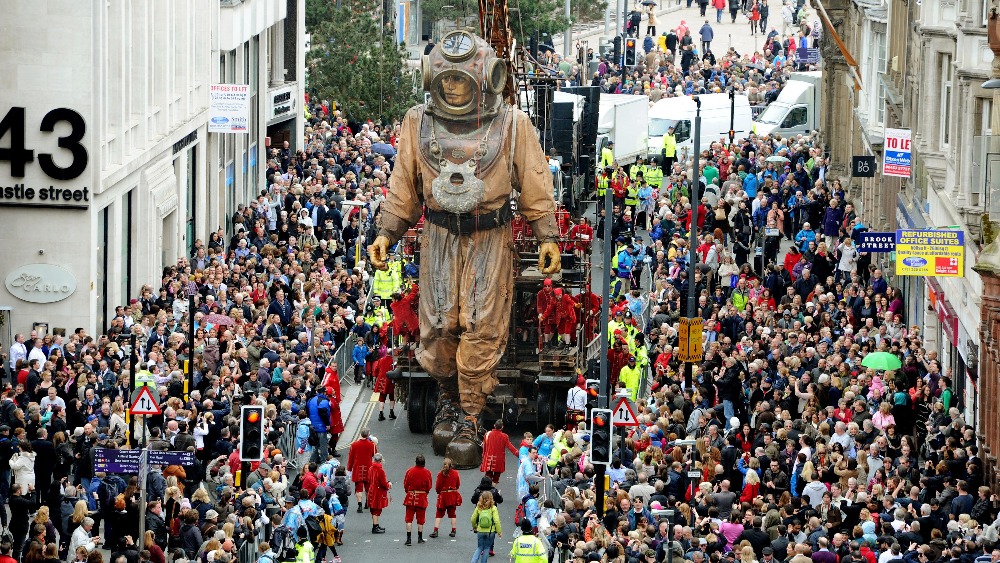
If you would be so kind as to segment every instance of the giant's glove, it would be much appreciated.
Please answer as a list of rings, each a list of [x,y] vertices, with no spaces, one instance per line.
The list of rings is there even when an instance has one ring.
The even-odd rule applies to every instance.
[[[367,249],[370,262],[376,269],[383,270],[387,270],[388,266],[388,256],[390,244],[389,239],[385,236],[379,235]]]
[[[561,271],[561,255],[558,244],[554,242],[542,242],[539,248],[539,257],[538,268],[541,273],[548,275],[554,274]],[[545,266],[547,258],[549,262],[549,266]],[[376,244],[378,243],[378,239],[376,239]]]

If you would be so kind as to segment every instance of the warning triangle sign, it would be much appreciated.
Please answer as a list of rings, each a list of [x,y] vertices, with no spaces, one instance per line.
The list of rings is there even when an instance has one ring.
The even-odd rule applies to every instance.
[[[612,420],[614,426],[619,427],[639,426],[636,414],[633,409],[629,401],[626,397],[622,397],[615,408],[614,408]]]
[[[141,386],[131,406],[130,411],[132,415],[157,415],[161,414],[161,410],[157,400],[150,386]]]

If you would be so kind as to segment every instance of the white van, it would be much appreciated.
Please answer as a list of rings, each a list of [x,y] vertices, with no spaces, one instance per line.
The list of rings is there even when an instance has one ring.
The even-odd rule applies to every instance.
[[[660,99],[649,111],[648,140],[648,156],[659,157],[663,146],[663,137],[670,126],[675,127],[674,135],[676,139],[678,159],[685,153],[691,156],[693,149],[693,129],[697,106],[693,98],[688,96]],[[701,106],[701,124],[700,147],[703,151],[713,142],[722,140],[728,144],[733,104],[728,93],[700,94]],[[732,123],[736,139],[746,138],[752,131],[752,114],[748,98],[744,95],[736,95],[735,100],[735,112]]]
[[[770,134],[786,138],[801,134],[807,134],[820,128],[820,110],[822,86],[822,73],[819,71],[793,72],[775,101],[768,105],[755,121],[755,131],[762,135]]]

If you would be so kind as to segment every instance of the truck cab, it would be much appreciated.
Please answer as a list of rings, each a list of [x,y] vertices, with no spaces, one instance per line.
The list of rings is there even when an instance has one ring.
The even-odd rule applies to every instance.
[[[787,137],[799,134],[807,134],[820,128],[820,112],[821,71],[793,73],[775,101],[768,105],[756,119],[754,125],[756,133],[763,135],[769,134]]]

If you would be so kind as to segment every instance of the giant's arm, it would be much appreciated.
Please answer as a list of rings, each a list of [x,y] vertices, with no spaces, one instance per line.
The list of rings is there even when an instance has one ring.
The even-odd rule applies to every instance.
[[[421,112],[418,106],[408,111],[402,124],[396,164],[390,179],[390,188],[385,200],[381,205],[381,218],[379,224],[378,236],[387,238],[390,246],[396,243],[410,227],[417,223],[422,213],[421,178],[419,167],[419,127]]]

